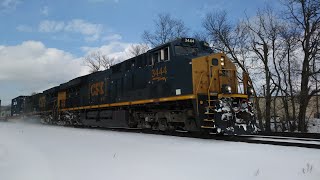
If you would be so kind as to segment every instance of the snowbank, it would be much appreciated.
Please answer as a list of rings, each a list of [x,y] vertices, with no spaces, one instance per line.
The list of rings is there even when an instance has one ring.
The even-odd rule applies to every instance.
[[[290,147],[232,142],[154,135],[150,135],[89,129],[81,129],[51,126],[33,123],[21,123],[21,121],[13,122],[0,122],[0,180],[86,180],[90,179],[97,180],[135,179],[139,180],[148,179],[170,180],[221,179],[243,179],[247,180],[256,179],[262,180],[279,179],[320,179],[320,150],[294,147]]]

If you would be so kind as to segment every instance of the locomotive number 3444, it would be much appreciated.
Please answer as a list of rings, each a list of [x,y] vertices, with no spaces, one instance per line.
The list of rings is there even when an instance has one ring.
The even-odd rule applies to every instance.
[[[152,69],[152,80],[156,80],[159,81],[163,80],[166,81],[167,69],[167,68],[165,65],[164,67],[160,67],[158,68]]]

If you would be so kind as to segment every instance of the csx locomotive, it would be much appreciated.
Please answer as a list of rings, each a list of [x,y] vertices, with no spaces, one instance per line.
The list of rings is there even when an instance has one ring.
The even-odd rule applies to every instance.
[[[163,131],[169,131],[178,129],[193,132],[239,134],[256,133],[255,117],[251,100],[253,93],[248,74],[244,73],[242,80],[243,88],[239,86],[236,65],[223,53],[214,53],[206,42],[190,38],[181,38],[154,48],[145,53],[112,66],[108,69],[79,77],[35,95],[29,97],[26,107],[30,107],[29,112],[40,114],[44,122],[52,124],[88,126],[114,128],[145,128]],[[242,89],[242,93],[238,92]]]

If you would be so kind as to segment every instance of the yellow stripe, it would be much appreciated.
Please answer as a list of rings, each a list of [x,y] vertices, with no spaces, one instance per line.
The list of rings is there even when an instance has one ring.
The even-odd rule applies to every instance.
[[[131,102],[132,105],[141,104],[152,103],[155,101],[152,99],[148,99],[150,100],[143,100],[135,101]]]
[[[227,98],[231,97],[240,98],[248,98],[248,95],[244,94],[220,94],[219,93],[218,98],[221,98],[226,97],[224,98],[228,97]]]
[[[195,99],[196,97],[196,96],[192,94],[190,95],[177,96],[161,98],[157,99],[152,99],[142,100],[123,102],[113,103],[109,104],[105,104],[89,106],[76,107],[72,108],[66,108],[60,110],[62,111],[67,111],[86,109],[92,109],[108,107],[125,106],[141,104],[145,104],[149,103],[158,102],[177,101],[182,100]]]

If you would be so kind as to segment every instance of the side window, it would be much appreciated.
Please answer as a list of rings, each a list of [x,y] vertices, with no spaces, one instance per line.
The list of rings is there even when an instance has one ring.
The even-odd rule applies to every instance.
[[[166,61],[170,60],[170,54],[169,47],[166,47],[153,53],[151,53],[151,54],[148,58],[148,65],[154,65],[154,64],[162,61]]]
[[[170,56],[169,51],[169,47],[165,47],[164,49],[161,49],[161,61],[166,61],[171,60],[169,58]]]
[[[148,64],[149,66],[153,66],[154,64],[153,56],[150,54],[148,54],[147,59]]]
[[[162,49],[160,50],[161,54],[161,58],[160,56],[161,61],[164,61],[164,50]]]
[[[169,47],[166,47],[164,50],[164,60],[170,60],[170,56]]]
[[[156,63],[160,62],[161,56],[160,51],[156,51],[158,52],[153,53],[153,62]]]

